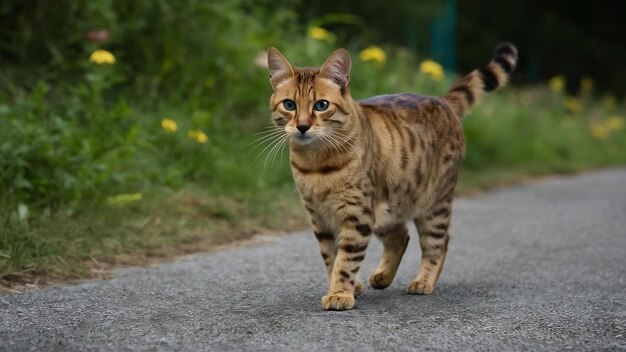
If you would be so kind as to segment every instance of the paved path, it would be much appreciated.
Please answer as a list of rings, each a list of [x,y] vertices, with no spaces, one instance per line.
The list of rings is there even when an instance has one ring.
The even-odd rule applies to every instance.
[[[325,274],[314,237],[308,232],[296,233],[259,246],[239,248],[194,257],[155,268],[124,269],[116,279],[48,289],[16,295],[0,295],[0,350],[75,351],[101,350],[120,351],[133,350],[166,351],[206,350],[215,351],[317,351],[501,350],[626,350],[626,168],[545,180],[529,185],[494,191],[474,199],[460,199],[455,204],[450,251],[439,285],[432,296],[409,296],[403,291],[417,270],[418,253],[415,232],[395,282],[385,291],[367,290],[353,311],[323,312],[319,300],[326,290]],[[374,240],[364,264],[363,277],[374,269],[382,247]]]

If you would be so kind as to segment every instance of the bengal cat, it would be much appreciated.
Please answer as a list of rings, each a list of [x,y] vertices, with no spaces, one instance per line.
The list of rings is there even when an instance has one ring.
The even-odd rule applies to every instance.
[[[517,50],[510,42],[497,46],[493,60],[484,68],[475,70],[456,83],[443,98],[406,94],[382,95],[359,101],[353,100],[349,88],[351,60],[348,50],[338,48],[320,68],[293,68],[276,48],[268,49],[268,65],[273,93],[270,100],[273,122],[280,132],[289,141],[291,169],[304,206],[308,212],[329,277],[329,292],[321,299],[324,310],[345,310],[353,308],[356,297],[364,291],[364,285],[356,279],[372,233],[376,234],[385,247],[378,267],[368,278],[370,286],[376,289],[384,289],[392,283],[409,240],[406,221],[413,220],[418,230],[422,257],[416,278],[407,286],[409,294],[431,294],[441,272],[447,252],[452,201],[461,161],[464,154],[464,138],[460,120],[471,106],[486,92],[504,87],[517,62]]]

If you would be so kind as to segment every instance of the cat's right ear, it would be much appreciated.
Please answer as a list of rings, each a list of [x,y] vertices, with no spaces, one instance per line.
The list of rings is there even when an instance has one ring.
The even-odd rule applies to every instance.
[[[293,76],[294,74],[293,68],[291,66],[285,58],[280,52],[280,51],[273,47],[268,48],[268,66],[270,78],[270,82],[275,89],[280,82]]]

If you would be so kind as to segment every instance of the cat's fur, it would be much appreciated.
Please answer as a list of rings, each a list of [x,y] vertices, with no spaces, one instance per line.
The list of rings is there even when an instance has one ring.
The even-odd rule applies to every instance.
[[[337,49],[320,68],[293,68],[276,48],[268,49],[268,65],[273,93],[269,102],[275,126],[289,136],[291,171],[310,219],[329,275],[329,291],[322,299],[323,309],[341,310],[351,309],[364,287],[356,277],[372,234],[376,234],[384,245],[384,252],[377,269],[369,277],[370,286],[381,290],[391,284],[409,240],[406,221],[413,220],[418,230],[422,256],[417,275],[408,287],[409,294],[430,294],[441,272],[448,246],[451,206],[461,160],[464,154],[464,139],[460,119],[484,93],[504,86],[517,61],[517,49],[506,42],[497,47],[494,58],[485,68],[474,71],[457,82],[443,98],[404,94],[376,96],[362,101],[354,101],[349,91],[350,55],[346,49]],[[323,111],[316,110],[315,103],[322,100],[328,101],[328,108]],[[294,101],[295,106],[285,100]]]

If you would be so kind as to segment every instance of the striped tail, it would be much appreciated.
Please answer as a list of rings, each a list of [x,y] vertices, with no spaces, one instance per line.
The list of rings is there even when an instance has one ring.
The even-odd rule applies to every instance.
[[[517,49],[512,43],[501,43],[496,48],[494,57],[488,65],[481,69],[477,69],[473,71],[452,86],[444,98],[455,112],[460,119],[466,114],[470,107],[480,100],[484,92],[489,92],[504,87],[507,83],[509,76],[515,68],[518,58]]]

